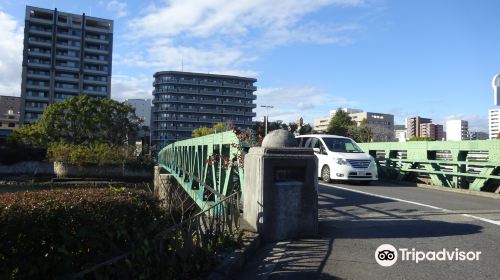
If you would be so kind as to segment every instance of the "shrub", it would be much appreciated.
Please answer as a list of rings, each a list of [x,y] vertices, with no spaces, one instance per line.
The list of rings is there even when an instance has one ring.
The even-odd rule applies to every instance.
[[[156,199],[144,191],[120,189],[60,189],[31,192],[0,194],[0,264],[0,279],[36,278],[53,279],[57,277],[67,278],[72,274],[127,251],[141,244],[155,235],[156,226],[163,223],[162,212]]]
[[[133,154],[133,147],[127,146],[112,146],[107,144],[79,145],[74,145],[61,143],[50,144],[47,151],[49,160],[67,163],[75,165],[119,165],[136,161],[136,158]]]

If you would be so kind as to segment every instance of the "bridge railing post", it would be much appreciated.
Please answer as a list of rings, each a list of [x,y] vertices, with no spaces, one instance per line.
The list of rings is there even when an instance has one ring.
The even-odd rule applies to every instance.
[[[255,231],[259,232],[265,241],[276,241],[301,237],[313,236],[317,234],[318,225],[317,168],[317,161],[312,149],[297,148],[295,139],[287,130],[275,130],[266,136],[261,147],[251,148],[249,152],[245,157],[244,177],[245,185],[243,192],[243,218]]]

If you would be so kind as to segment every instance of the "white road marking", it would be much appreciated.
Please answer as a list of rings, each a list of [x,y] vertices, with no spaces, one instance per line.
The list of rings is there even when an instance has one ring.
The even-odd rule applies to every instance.
[[[396,201],[408,203],[425,207],[449,213],[454,213],[467,217],[479,220],[485,222],[497,225],[500,225],[500,221],[497,221],[472,215],[468,214],[461,214],[455,211],[442,208],[430,205],[403,199],[376,194],[371,193],[347,188],[333,185],[321,184],[321,185],[325,186],[344,190],[359,193],[376,197],[383,198]]]

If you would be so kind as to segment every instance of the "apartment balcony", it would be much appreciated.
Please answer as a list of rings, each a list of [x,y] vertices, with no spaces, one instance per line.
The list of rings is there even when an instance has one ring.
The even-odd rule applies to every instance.
[[[178,111],[177,108],[173,107],[170,107],[166,108],[156,108],[152,111],[155,112],[176,112]]]
[[[85,37],[85,41],[95,43],[105,44],[109,44],[110,42],[110,41],[106,39],[102,39],[86,35],[88,36]]]
[[[245,85],[235,83],[227,82],[224,81],[222,84],[223,87],[236,88],[243,89],[247,89],[247,86]]]
[[[257,88],[256,86],[246,86],[246,89],[249,89],[254,91],[258,89]]]
[[[178,87],[177,92],[182,93],[198,93],[201,91],[197,89],[185,89],[179,88]]]
[[[199,121],[198,118],[184,117],[177,117],[178,122],[179,121],[192,122],[197,122]]]
[[[212,96],[221,97],[222,95],[222,93],[217,91],[210,91],[204,90],[200,90],[199,93],[200,94]]]
[[[177,111],[182,112],[198,112],[198,109],[196,108],[189,108],[177,107]]]
[[[256,113],[254,112],[245,112],[245,116],[256,117]]]
[[[172,101],[174,102],[183,103],[198,104],[200,103],[198,99],[190,99],[174,98],[176,99]],[[172,98],[169,99],[172,100]]]
[[[232,120],[231,122],[236,125],[245,125],[245,121],[241,120]]]
[[[252,108],[256,108],[258,106],[254,103],[247,103],[243,105],[246,107]]]
[[[67,88],[59,87],[55,87],[54,90],[60,92],[79,93],[79,89],[77,88]]]
[[[79,78],[77,77],[72,77],[60,76],[56,76],[53,78],[57,81],[66,82],[79,82]]]
[[[62,38],[77,40],[80,40],[81,39],[81,35],[75,35],[70,33],[62,32],[58,32],[57,35],[57,37]]]
[[[218,114],[222,112],[221,111],[220,109],[198,109],[199,112],[206,113]]]
[[[40,113],[40,112],[44,112],[45,108],[46,107],[36,107],[26,106],[25,109],[26,111]]]
[[[80,50],[81,47],[80,46],[72,45],[65,43],[56,43],[56,47],[63,49]]]
[[[245,125],[250,126],[256,125],[255,124],[255,122],[251,121],[245,121]]]
[[[182,84],[188,84],[197,85],[200,83],[196,80],[187,80],[179,79],[178,78],[177,83]]]
[[[221,83],[219,82],[215,82],[203,81],[199,81],[200,86],[201,85],[216,86],[221,86]]]
[[[246,104],[242,102],[228,101],[223,101],[223,105],[227,105],[240,106],[240,107],[245,105]]]
[[[78,67],[68,66],[60,65],[56,65],[55,68],[56,70],[65,71],[75,72],[79,72],[80,68]]]
[[[45,85],[31,84],[26,84],[26,88],[31,89],[43,90],[47,90],[49,89],[49,85]]]
[[[79,57],[71,56],[64,55],[60,54],[56,54],[56,58],[59,59],[66,60],[79,61],[80,59]]]
[[[83,92],[87,94],[97,95],[101,95],[105,96],[109,93],[106,91],[97,90],[89,89],[83,89]]]
[[[28,78],[32,78],[41,79],[48,80],[50,79],[50,75],[35,74],[29,73],[27,75]]]
[[[28,55],[31,57],[38,57],[49,58],[51,57],[51,53],[50,51],[48,52],[31,51],[28,51]]]
[[[87,58],[83,58],[84,62],[94,63],[99,64],[108,65],[109,63],[109,61],[107,60],[97,59]]]
[[[112,29],[110,28],[106,29],[102,28],[93,27],[86,25],[85,28],[88,31],[94,31],[94,32],[110,34],[112,31]]]
[[[224,91],[223,96],[228,97],[235,97],[240,98],[244,98],[247,96],[243,93],[229,92],[225,92]]]
[[[255,94],[250,94],[249,93],[245,94],[246,99],[247,98],[252,98],[250,99],[255,100],[257,98]]]
[[[26,64],[30,67],[34,67],[47,69],[51,67],[50,63],[45,63],[33,62],[29,62]]]
[[[202,104],[210,104],[219,105],[223,102],[219,100],[199,100],[199,103]]]
[[[107,81],[98,80],[90,79],[83,79],[84,83],[92,85],[106,85],[108,84]]]
[[[29,46],[38,46],[51,47],[52,45],[52,41],[48,40],[49,41],[43,40],[39,40],[31,38],[29,38],[28,43]]]
[[[82,70],[86,73],[99,74],[104,75],[108,75],[108,70],[102,70],[95,68],[85,68]]]
[[[29,30],[29,34],[41,35],[46,36],[52,36],[52,30],[44,30],[40,29],[30,28]]]
[[[187,131],[191,132],[192,131],[196,128],[194,127],[182,127],[178,126],[177,129],[177,131]]]
[[[51,25],[53,24],[53,20],[37,18],[33,17],[30,17],[28,20],[29,22],[40,23]]]
[[[28,96],[27,94],[26,99],[26,100],[33,101],[44,101],[48,102],[49,101],[48,97],[38,96]]]
[[[157,122],[171,121],[175,121],[177,120],[176,117],[160,117],[156,118],[152,121]]]
[[[87,52],[89,52],[99,54],[108,54],[111,52],[107,49],[105,49],[93,47],[84,47],[84,51]]]

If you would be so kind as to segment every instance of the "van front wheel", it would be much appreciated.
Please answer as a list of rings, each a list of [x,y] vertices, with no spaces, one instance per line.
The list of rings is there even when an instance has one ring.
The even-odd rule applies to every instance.
[[[328,165],[324,165],[321,172],[321,176],[322,180],[326,183],[330,183],[331,182],[330,169]]]

